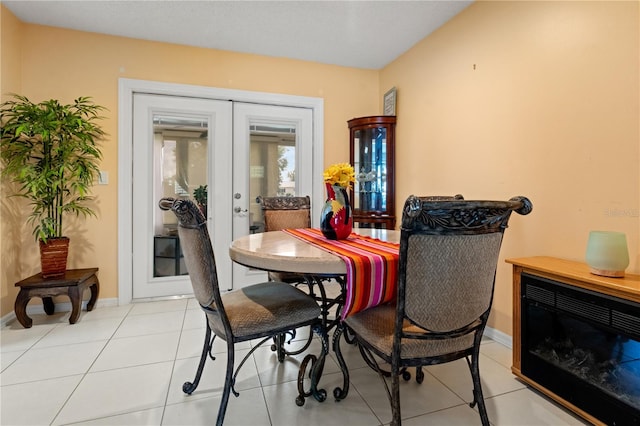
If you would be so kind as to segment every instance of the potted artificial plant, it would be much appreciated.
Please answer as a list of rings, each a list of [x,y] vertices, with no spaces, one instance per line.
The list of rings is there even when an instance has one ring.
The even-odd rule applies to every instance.
[[[0,104],[0,121],[2,125],[0,133],[0,157],[4,167],[1,173],[17,186],[15,195],[27,198],[32,209],[27,222],[33,227],[33,234],[40,245],[43,277],[59,276],[65,274],[69,239],[63,236],[63,218],[69,215],[96,216],[94,211],[86,203],[92,199],[88,194],[99,172],[98,163],[102,155],[96,143],[105,135],[97,123],[104,107],[94,104],[89,97],[80,97],[70,104],[64,105],[54,99],[35,104],[23,96],[13,94],[13,99]]]
[[[201,185],[195,189],[193,195],[200,210],[205,218],[207,217],[207,208],[208,192],[207,185]]]

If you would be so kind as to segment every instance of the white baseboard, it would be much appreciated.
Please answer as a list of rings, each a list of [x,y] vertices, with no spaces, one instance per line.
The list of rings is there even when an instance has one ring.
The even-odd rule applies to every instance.
[[[485,336],[507,347],[512,348],[512,336],[490,327],[486,327],[484,333]],[[118,306],[118,298],[106,298],[104,299],[98,299],[94,308]],[[27,305],[27,316],[44,313],[42,305],[35,304]],[[16,318],[15,313],[12,311],[0,319],[0,326],[3,328],[17,319]],[[55,312],[70,312],[72,308],[70,302],[55,303]],[[87,300],[82,301],[82,310],[86,311]]]
[[[0,327],[3,328],[13,322],[16,318],[14,311],[11,311],[11,312],[3,316],[0,320]]]
[[[507,347],[512,348],[512,336],[490,327],[486,327],[483,335]]]
[[[96,302],[94,309],[102,307],[109,307],[118,306],[118,298],[99,298]],[[44,313],[42,304],[35,303],[27,305],[26,311],[28,316],[31,316],[35,314],[40,314]],[[17,319],[13,310],[11,312],[3,316],[0,320],[0,325],[3,329],[5,327]],[[70,312],[72,309],[71,302],[65,302],[55,303],[55,312]],[[83,300],[81,309],[86,312],[86,306],[89,300]]]

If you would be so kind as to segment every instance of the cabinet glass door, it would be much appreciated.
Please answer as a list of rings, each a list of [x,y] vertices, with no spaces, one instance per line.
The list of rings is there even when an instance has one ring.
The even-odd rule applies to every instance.
[[[356,181],[354,187],[354,207],[362,211],[387,211],[387,195],[386,191],[387,185],[387,133],[384,127],[375,127],[356,131],[354,137],[354,169],[356,173]]]
[[[394,172],[395,116],[372,116],[352,119],[348,121],[350,132],[350,159],[355,171],[355,181],[352,194],[353,216],[354,226],[361,228],[380,228],[393,229],[395,225],[395,198],[394,189],[395,185]]]

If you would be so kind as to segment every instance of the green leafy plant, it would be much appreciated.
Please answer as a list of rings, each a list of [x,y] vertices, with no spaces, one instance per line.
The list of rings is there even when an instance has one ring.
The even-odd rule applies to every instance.
[[[207,205],[208,193],[207,185],[201,185],[195,189],[193,193],[194,198],[199,205],[205,206]]]
[[[92,199],[88,194],[99,172],[98,163],[103,156],[96,143],[104,137],[104,133],[97,123],[101,118],[100,114],[105,108],[93,103],[89,97],[80,97],[70,104],[64,105],[54,99],[35,104],[22,95],[12,95],[13,99],[0,104],[0,120],[2,127],[0,134],[0,157],[3,163],[2,177],[6,177],[19,186],[15,195],[29,199],[32,210],[27,222],[33,227],[33,235],[44,242],[51,238],[63,237],[63,217],[68,214],[87,216],[96,216],[94,211],[86,203]]]
[[[193,193],[194,198],[198,206],[204,217],[207,217],[207,210],[208,190],[207,185],[201,185],[195,189]]]

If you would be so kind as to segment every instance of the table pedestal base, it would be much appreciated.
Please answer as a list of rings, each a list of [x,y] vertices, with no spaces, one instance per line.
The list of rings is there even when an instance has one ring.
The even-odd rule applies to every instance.
[[[327,392],[323,389],[319,389],[319,384],[324,368],[326,356],[329,352],[328,334],[334,328],[333,347],[338,356],[338,360],[343,376],[343,389],[337,387],[333,393],[336,400],[344,399],[348,391],[349,375],[345,361],[339,352],[337,343],[343,332],[343,326],[340,319],[342,307],[344,306],[345,281],[343,276],[326,276],[304,275],[309,287],[311,296],[320,304],[322,321],[320,326],[314,327],[313,332],[321,337],[322,345],[322,350],[318,358],[313,354],[307,354],[301,364],[298,376],[298,387],[299,395],[296,399],[296,404],[300,406],[304,405],[306,397],[313,396],[317,401],[322,402],[326,400]],[[324,284],[328,277],[338,282],[341,287],[340,294],[334,298],[328,297]],[[305,377],[310,377],[311,382],[309,391],[304,389],[304,383]],[[330,309],[336,307],[336,318],[329,318]],[[316,288],[320,294],[315,293]]]

